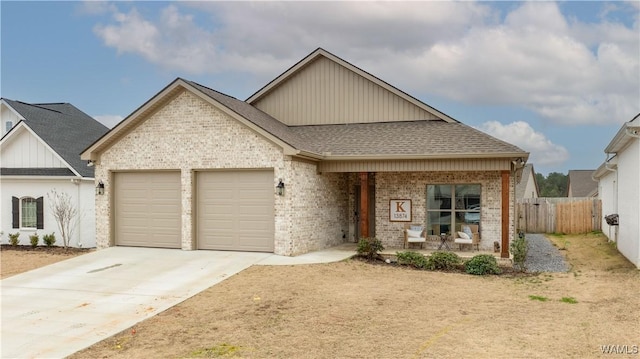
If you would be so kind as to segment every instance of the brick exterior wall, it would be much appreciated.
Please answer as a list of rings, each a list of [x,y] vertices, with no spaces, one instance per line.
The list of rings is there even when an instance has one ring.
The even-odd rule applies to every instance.
[[[389,222],[389,199],[412,199],[412,223],[426,225],[426,185],[431,184],[481,184],[481,242],[479,246],[481,250],[493,250],[494,241],[501,243],[501,222],[501,204],[502,198],[501,175],[499,171],[485,172],[383,172],[375,173],[376,199],[375,209],[376,237],[382,241],[385,247],[394,248],[402,248],[404,241],[403,233],[405,222]],[[349,179],[351,189],[350,196],[350,209],[355,208],[353,188],[358,181],[357,174],[352,174]],[[437,248],[439,241],[427,241],[427,248]],[[510,225],[509,241],[513,240],[513,220]],[[514,194],[514,188],[513,181],[510,181],[510,199]],[[512,219],[514,211],[513,203],[508,203]],[[353,225],[350,232],[351,239],[353,237]]]
[[[294,160],[288,162],[288,180],[286,190],[286,205],[282,207],[287,214],[281,217],[289,219],[283,225],[283,231],[276,231],[286,235],[282,239],[287,243],[283,246],[291,251],[285,255],[297,255],[339,244],[345,242],[348,231],[347,213],[348,207],[348,194],[346,177],[339,173],[329,173],[319,174],[315,163]]]
[[[168,169],[181,171],[182,197],[182,249],[195,249],[192,203],[194,196],[192,192],[195,176],[194,170],[206,169],[243,168],[274,168],[274,190],[277,183],[276,178],[285,178],[282,149],[198,97],[184,90],[102,154],[96,166],[95,179],[105,182],[105,195],[96,197],[97,235],[97,247],[105,247],[113,245],[111,233],[110,213],[111,183],[111,171]],[[276,247],[276,252],[284,250]],[[280,199],[276,199],[277,206]]]

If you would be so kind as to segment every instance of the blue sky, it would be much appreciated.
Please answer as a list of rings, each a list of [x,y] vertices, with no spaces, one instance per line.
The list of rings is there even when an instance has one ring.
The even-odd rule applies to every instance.
[[[540,174],[597,168],[605,159],[604,149],[621,125],[640,112],[640,1],[493,2],[136,2],[23,2],[1,1],[0,97],[32,103],[69,102],[111,127],[178,77],[189,79],[240,99],[245,99],[319,46],[382,79],[456,119],[531,152],[530,162]]]

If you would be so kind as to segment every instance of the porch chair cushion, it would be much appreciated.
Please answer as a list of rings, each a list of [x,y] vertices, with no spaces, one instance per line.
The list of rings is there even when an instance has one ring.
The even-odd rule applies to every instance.
[[[458,233],[458,237],[462,239],[467,239],[467,240],[471,239],[471,236],[468,234],[464,232],[456,232]]]
[[[405,225],[404,236],[404,246],[402,247],[406,248],[409,243],[420,243],[421,249],[426,240],[426,236],[422,236],[423,232],[422,227],[420,227],[420,230],[413,230],[409,228],[416,227],[416,226]]]
[[[473,234],[471,229],[470,226],[466,225],[465,225],[463,226],[462,227],[462,231],[469,236],[467,237],[469,238],[473,238]]]
[[[461,250],[462,245],[470,244],[473,250],[474,245],[476,250],[479,250],[479,241],[480,243],[479,233],[475,232],[477,230],[477,226],[472,230],[470,226],[463,226],[463,231],[456,232],[456,235],[453,242],[459,244]],[[472,232],[470,236],[467,232],[467,230]]]

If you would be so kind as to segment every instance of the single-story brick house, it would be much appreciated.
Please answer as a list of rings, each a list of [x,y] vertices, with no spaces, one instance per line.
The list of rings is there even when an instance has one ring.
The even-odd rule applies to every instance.
[[[175,80],[84,151],[81,157],[95,164],[95,179],[104,183],[104,194],[96,197],[97,242],[99,248],[113,245],[272,252],[282,255],[298,255],[367,236],[380,238],[387,247],[403,247],[403,227],[408,223],[421,223],[431,235],[450,232],[466,222],[480,224],[481,248],[492,249],[494,241],[501,243],[502,256],[508,257],[508,245],[514,234],[514,192],[517,176],[528,157],[528,152],[461,123],[355,66],[322,49],[317,49],[244,101],[181,78]]]

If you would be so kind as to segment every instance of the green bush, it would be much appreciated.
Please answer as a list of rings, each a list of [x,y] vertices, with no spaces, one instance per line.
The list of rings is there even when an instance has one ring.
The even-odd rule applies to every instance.
[[[37,233],[33,233],[35,234],[29,236],[31,245],[34,248],[38,246],[39,240],[39,235]]]
[[[477,275],[496,274],[500,274],[501,271],[494,256],[487,254],[481,254],[475,256],[471,259],[465,263],[465,272],[469,274]]]
[[[461,259],[455,252],[438,251],[434,252],[427,258],[426,269],[431,270],[449,270],[454,269],[457,265],[461,263]]]
[[[417,252],[411,251],[404,252],[397,252],[396,254],[398,263],[402,265],[407,265],[412,266],[419,269],[424,269],[427,264],[427,258],[422,254]]]
[[[54,232],[50,233],[52,234],[47,234],[43,235],[43,241],[46,246],[49,247],[53,246],[54,243],[55,245],[56,240]]]
[[[17,246],[19,242],[19,239],[20,233],[18,232],[14,233],[10,233],[8,234],[9,238],[9,243],[13,246]]]
[[[379,239],[375,238],[361,238],[358,243],[357,248],[357,253],[361,256],[365,256],[368,260],[372,260],[378,257],[380,252],[385,249],[384,247]]]
[[[528,252],[528,248],[527,241],[524,235],[519,235],[518,238],[511,242],[510,247],[511,253],[513,256],[513,260],[514,268],[519,270],[523,272],[526,271],[525,263]]]

